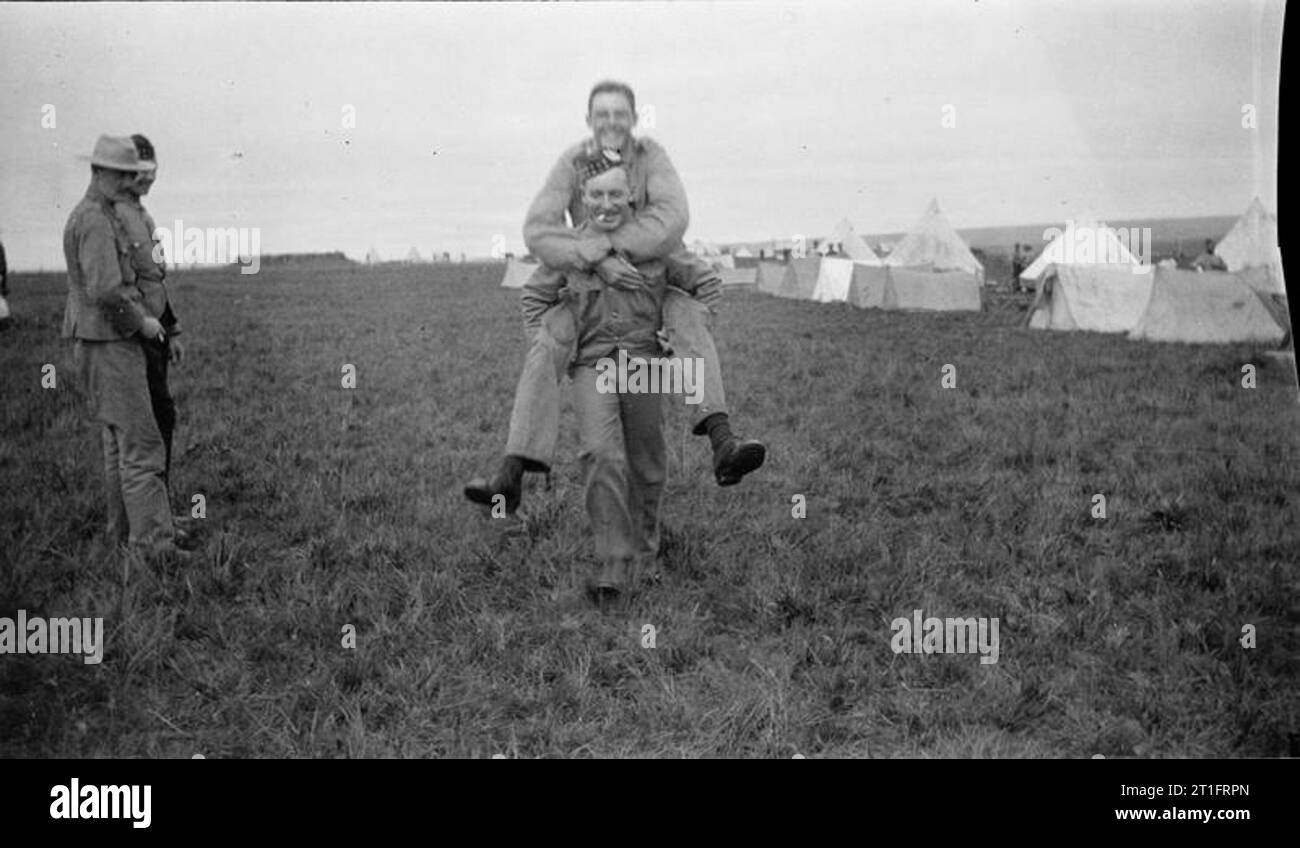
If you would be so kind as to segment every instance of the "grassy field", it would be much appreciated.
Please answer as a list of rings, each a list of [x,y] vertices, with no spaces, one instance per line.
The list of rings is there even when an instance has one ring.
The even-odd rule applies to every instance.
[[[172,378],[181,416],[173,491],[178,511],[198,492],[207,497],[206,543],[192,567],[155,571],[104,550],[96,431],[85,423],[60,331],[63,277],[14,275],[15,320],[0,332],[3,434],[0,451],[0,615],[104,616],[107,648],[100,666],[74,656],[0,655],[0,756],[301,757],[871,756],[1273,756],[1297,753],[1299,478],[1295,374],[1252,348],[1153,345],[1093,334],[1049,334],[1021,328],[1023,301],[999,299],[982,315],[899,314],[732,294],[717,329],[737,429],[769,444],[766,468],[733,489],[713,485],[706,440],[686,435],[686,413],[674,411],[662,581],[611,614],[592,611],[579,589],[593,562],[580,496],[571,413],[551,491],[530,477],[526,521],[495,520],[462,500],[461,483],[497,462],[524,347],[516,294],[496,288],[501,267],[465,265],[334,272],[184,273],[172,285],[191,356]],[[998,617],[1000,660],[982,665],[976,655],[894,654],[890,622],[918,610],[940,617]],[[40,388],[42,364],[57,365],[57,389]],[[356,365],[357,389],[340,388],[343,364]],[[1242,364],[1257,366],[1257,389],[1242,388]],[[943,365],[955,365],[957,388],[940,388]],[[1238,644],[1244,624],[1256,626],[1257,648]],[[1106,495],[1106,518],[1090,514],[1097,493]],[[355,626],[356,648],[342,647],[344,625]],[[802,494],[808,514],[792,517],[792,496]],[[645,624],[655,627],[655,647],[641,646]]]

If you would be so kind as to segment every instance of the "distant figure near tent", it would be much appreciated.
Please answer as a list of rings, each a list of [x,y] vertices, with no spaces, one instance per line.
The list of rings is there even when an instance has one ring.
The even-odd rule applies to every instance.
[[[1192,268],[1198,271],[1210,270],[1225,271],[1229,270],[1226,262],[1219,256],[1214,253],[1214,245],[1213,240],[1207,239],[1205,243],[1205,250],[1192,261]]]

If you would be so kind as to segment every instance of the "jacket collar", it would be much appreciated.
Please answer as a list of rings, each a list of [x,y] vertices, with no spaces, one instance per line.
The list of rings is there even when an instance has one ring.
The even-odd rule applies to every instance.
[[[121,197],[115,197],[105,194],[93,180],[89,186],[85,197],[98,205],[111,207]]]

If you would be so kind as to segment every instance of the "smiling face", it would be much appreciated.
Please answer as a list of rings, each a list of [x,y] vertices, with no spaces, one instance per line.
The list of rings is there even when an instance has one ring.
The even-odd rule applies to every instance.
[[[610,232],[618,229],[627,219],[630,213],[630,190],[626,170],[622,167],[616,167],[588,179],[583,188],[582,198],[588,219],[595,228],[604,232]]]
[[[631,132],[636,124],[636,115],[628,99],[623,93],[615,91],[603,91],[592,97],[587,122],[597,145],[602,148],[622,151],[631,137]]]

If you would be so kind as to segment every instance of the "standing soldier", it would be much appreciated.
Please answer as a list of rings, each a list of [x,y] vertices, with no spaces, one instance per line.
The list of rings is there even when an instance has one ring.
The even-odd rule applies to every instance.
[[[161,340],[166,337],[162,323],[145,310],[130,259],[130,242],[113,209],[140,172],[154,170],[156,164],[141,159],[131,138],[100,136],[90,158],[92,179],[85,196],[71,213],[62,242],[70,279],[62,335],[75,340],[74,359],[94,417],[101,425],[109,537],[114,544],[125,538],[132,549],[149,556],[185,561],[189,556],[178,547],[164,479],[166,458],[163,440],[152,411],[142,339]]]
[[[154,163],[154,169],[141,171],[126,185],[124,195],[114,203],[114,211],[130,245],[130,262],[146,313],[160,322],[164,332],[162,339],[146,339],[142,342],[146,358],[148,383],[152,409],[165,449],[163,483],[169,484],[173,440],[176,418],[175,405],[168,386],[168,367],[171,362],[180,363],[184,354],[183,345],[177,337],[181,332],[179,322],[172,308],[165,284],[166,268],[161,246],[154,238],[155,222],[141,203],[141,198],[148,193],[157,177],[157,162],[154,148],[146,137],[138,134],[131,137],[140,161]]]
[[[1193,260],[1192,268],[1198,271],[1210,270],[1227,271],[1228,269],[1225,261],[1214,253],[1214,241],[1208,238],[1205,242],[1205,250]]]

